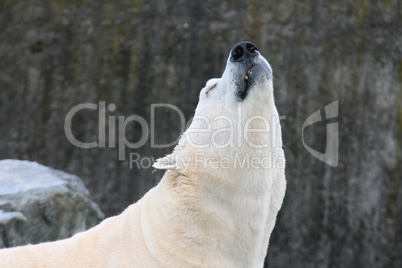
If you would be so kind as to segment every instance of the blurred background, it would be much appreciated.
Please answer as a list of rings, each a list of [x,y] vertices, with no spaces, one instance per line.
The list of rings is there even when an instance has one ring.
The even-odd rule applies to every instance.
[[[139,115],[150,123],[151,104],[166,103],[177,106],[188,120],[192,117],[200,90],[207,80],[222,74],[230,50],[238,41],[247,40],[256,43],[273,68],[276,105],[282,120],[284,147],[287,160],[287,193],[271,239],[265,267],[402,267],[402,182],[401,159],[402,133],[402,21],[401,0],[324,1],[312,0],[290,1],[241,0],[205,1],[176,0],[166,1],[120,0],[53,1],[41,0],[1,0],[0,5],[0,159],[12,158],[35,161],[80,176],[107,216],[118,214],[157,183],[163,174],[150,168],[130,167],[129,154],[135,153],[144,158],[157,158],[169,153],[173,148],[152,148],[150,139],[138,149],[127,148],[125,161],[119,160],[117,147],[80,149],[69,142],[64,131],[65,118],[71,108],[82,103],[115,104],[115,111],[106,110],[106,117]],[[340,114],[335,120],[339,126],[339,164],[334,168],[313,157],[302,144],[302,126],[308,116],[337,100]],[[155,116],[155,144],[172,143],[180,134],[180,118],[175,111],[159,109]],[[77,112],[72,122],[73,134],[78,140],[88,142],[99,141],[99,118],[97,109]],[[323,120],[305,129],[305,142],[313,149],[325,153],[327,121]],[[143,132],[139,123],[129,123],[125,135],[130,142],[138,141]]]

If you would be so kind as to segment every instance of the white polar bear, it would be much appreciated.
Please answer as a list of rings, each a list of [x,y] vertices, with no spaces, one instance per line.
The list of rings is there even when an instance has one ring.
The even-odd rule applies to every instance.
[[[249,42],[240,42],[231,50],[225,71],[220,79],[211,79],[201,91],[200,98],[193,121],[181,138],[173,153],[157,161],[154,167],[167,170],[159,184],[148,192],[142,199],[127,208],[122,214],[107,219],[94,228],[64,240],[0,250],[0,267],[148,267],[262,267],[267,250],[269,238],[285,194],[284,157],[277,111],[274,103],[271,66],[260,54],[255,45]]]

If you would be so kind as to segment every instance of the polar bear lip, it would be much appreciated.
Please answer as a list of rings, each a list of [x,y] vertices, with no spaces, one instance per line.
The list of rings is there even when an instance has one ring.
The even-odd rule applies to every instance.
[[[253,68],[248,69],[244,76],[244,79],[247,80],[248,80],[248,79],[252,72],[251,70]]]
[[[271,72],[269,68],[262,63],[260,62],[251,62],[248,67],[247,65],[247,70],[243,75],[242,79],[237,80],[236,87],[237,85],[236,96],[238,101],[243,101],[247,96],[249,92],[254,86],[259,81],[263,74],[268,74]]]
[[[253,83],[253,79],[250,80],[250,75],[251,77],[253,67],[256,67],[253,65],[251,65],[244,75],[244,79],[242,85],[241,83],[236,93],[236,95],[238,99],[238,101],[243,101],[246,97],[250,88]]]

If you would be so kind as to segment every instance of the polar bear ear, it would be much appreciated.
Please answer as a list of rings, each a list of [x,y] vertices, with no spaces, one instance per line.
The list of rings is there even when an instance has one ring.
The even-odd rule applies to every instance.
[[[205,84],[207,85],[201,90],[206,92],[204,93],[207,94],[208,94],[208,92],[214,89],[217,85],[220,80],[220,78],[215,78],[208,80],[209,81]]]
[[[157,159],[155,163],[153,165],[154,168],[159,169],[163,169],[167,170],[178,171],[179,170],[179,166],[176,158],[171,154],[161,158]]]

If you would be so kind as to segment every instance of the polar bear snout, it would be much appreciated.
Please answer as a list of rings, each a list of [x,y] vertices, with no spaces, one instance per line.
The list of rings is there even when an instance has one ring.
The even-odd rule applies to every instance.
[[[236,44],[231,50],[229,54],[229,57],[225,71],[223,76],[229,76],[227,80],[233,82],[235,86],[235,94],[237,101],[241,102],[246,99],[251,89],[258,85],[263,88],[272,83],[272,70],[269,64],[266,60],[260,53],[257,46],[253,43],[248,41],[244,41]]]
[[[233,62],[239,62],[248,60],[255,57],[259,55],[258,48],[256,45],[251,42],[245,41],[244,41],[235,45],[232,49],[230,54],[231,56],[230,60]]]

